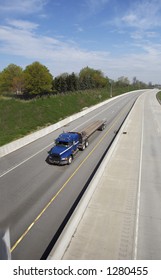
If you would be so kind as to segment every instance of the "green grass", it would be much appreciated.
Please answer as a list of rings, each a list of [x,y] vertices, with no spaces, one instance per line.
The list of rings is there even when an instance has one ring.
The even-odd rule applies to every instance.
[[[81,111],[81,109],[85,107],[89,107],[105,100],[109,98],[109,94],[110,90],[106,88],[98,90],[79,91],[74,93],[70,93],[63,95],[56,95],[48,97],[45,97],[28,101],[24,101],[12,98],[5,98],[1,97],[0,100],[0,146],[22,137],[32,132],[49,125],[57,122],[62,119],[75,113]],[[113,96],[129,90],[130,89],[113,89]]]
[[[161,103],[161,92],[160,90],[157,94],[157,99],[160,100]]]

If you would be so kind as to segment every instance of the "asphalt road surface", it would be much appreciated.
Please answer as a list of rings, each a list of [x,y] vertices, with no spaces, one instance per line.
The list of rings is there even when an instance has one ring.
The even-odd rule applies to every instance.
[[[44,137],[0,159],[0,227],[3,228],[9,227],[11,238],[11,251],[12,259],[40,259],[68,213],[79,194],[90,179],[91,175],[94,171],[118,130],[123,121],[137,98],[144,91],[137,91],[118,98],[80,118]],[[78,152],[71,165],[63,166],[56,166],[47,164],[46,160],[48,152],[53,145],[55,138],[63,131],[69,131],[83,128],[94,120],[107,119],[107,125],[104,131],[97,131],[89,138],[89,146],[83,151]],[[156,155],[155,146],[155,138],[152,152]]]

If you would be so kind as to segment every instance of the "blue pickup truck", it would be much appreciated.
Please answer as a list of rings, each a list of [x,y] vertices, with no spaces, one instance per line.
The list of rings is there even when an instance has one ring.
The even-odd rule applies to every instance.
[[[49,154],[47,160],[48,163],[53,164],[62,165],[67,164],[71,164],[75,154],[80,150],[83,150],[88,146],[89,142],[89,137],[97,130],[101,130],[105,129],[106,121],[95,121],[85,128],[83,131],[79,132],[65,132],[59,135],[57,139],[55,140],[55,144],[53,148],[49,151]]]

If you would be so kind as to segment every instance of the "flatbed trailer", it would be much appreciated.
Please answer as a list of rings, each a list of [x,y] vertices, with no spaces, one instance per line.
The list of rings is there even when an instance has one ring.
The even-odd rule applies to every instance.
[[[94,132],[98,130],[102,131],[105,127],[106,125],[106,121],[104,120],[99,120],[95,121],[86,127],[86,128],[79,132],[79,131],[76,133],[80,134],[80,143],[78,147],[80,147],[78,148],[84,150],[88,145],[89,144],[88,139]]]

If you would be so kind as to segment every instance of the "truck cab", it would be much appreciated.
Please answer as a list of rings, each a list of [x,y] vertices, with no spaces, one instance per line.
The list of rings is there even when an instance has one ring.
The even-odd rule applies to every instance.
[[[70,132],[68,133],[64,133],[60,134],[58,138],[55,141],[55,146],[50,150],[48,158],[48,162],[50,163],[62,165],[65,164],[70,164],[75,154],[78,150],[79,141],[79,137],[78,133],[74,133]]]

